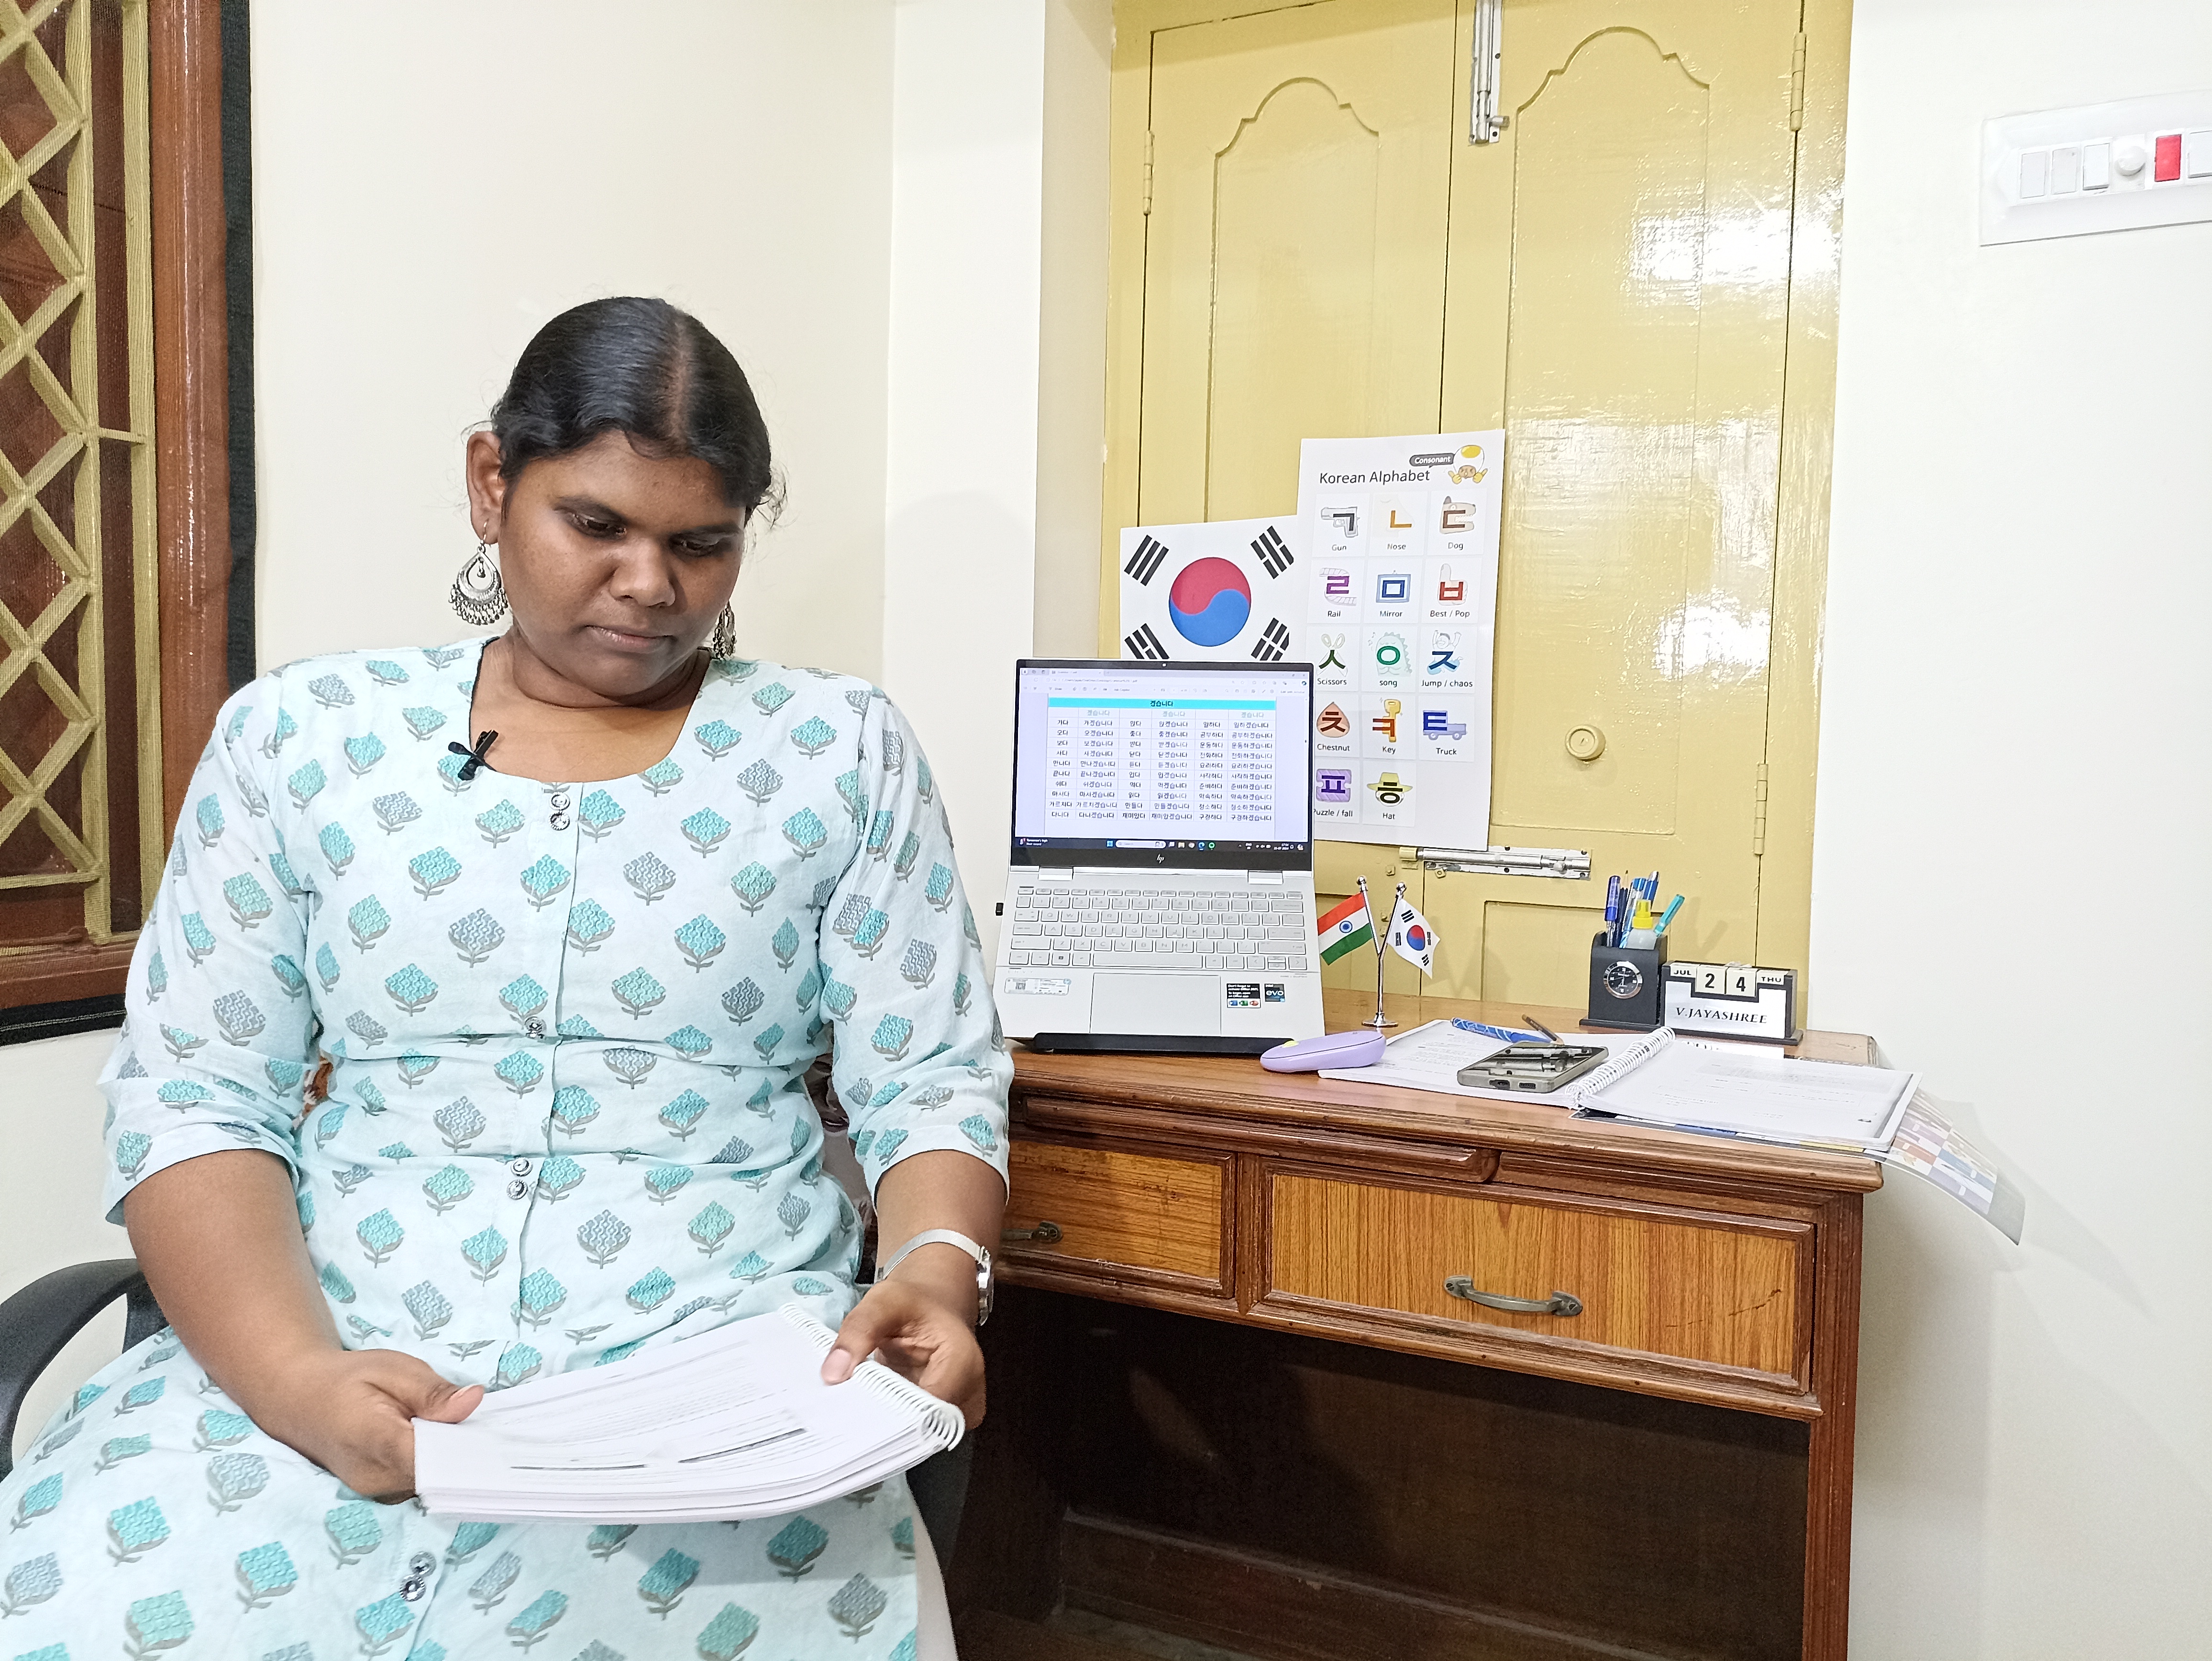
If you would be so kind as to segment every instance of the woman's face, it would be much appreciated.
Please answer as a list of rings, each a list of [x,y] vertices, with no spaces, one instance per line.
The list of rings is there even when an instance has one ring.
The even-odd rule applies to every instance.
[[[621,432],[608,432],[574,453],[532,462],[511,482],[500,477],[498,442],[488,433],[471,435],[465,459],[472,514],[480,536],[499,546],[501,576],[513,613],[512,642],[577,691],[613,703],[644,698],[686,673],[734,587],[741,558],[743,514],[723,498],[720,478],[708,464],[694,458],[654,458],[641,453]]]

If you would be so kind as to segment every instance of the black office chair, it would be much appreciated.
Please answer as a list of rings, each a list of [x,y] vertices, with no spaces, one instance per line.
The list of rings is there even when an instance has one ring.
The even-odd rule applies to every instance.
[[[33,1385],[69,1342],[119,1297],[126,1300],[125,1348],[161,1329],[166,1323],[134,1258],[77,1263],[46,1275],[0,1304],[0,1478],[12,1470],[14,1438],[21,1409]]]
[[[124,1258],[80,1263],[48,1274],[0,1304],[0,1479],[12,1471],[15,1433],[20,1413],[31,1388],[67,1343],[119,1297],[126,1301],[125,1349],[158,1331],[167,1323],[135,1259]],[[942,1563],[949,1564],[965,1499],[973,1444],[965,1439],[957,1448],[926,1461],[908,1473],[915,1503]]]

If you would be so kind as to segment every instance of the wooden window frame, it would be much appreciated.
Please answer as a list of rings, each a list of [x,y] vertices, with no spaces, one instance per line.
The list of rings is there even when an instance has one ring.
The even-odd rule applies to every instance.
[[[139,689],[142,711],[159,710],[164,827],[175,825],[195,766],[228,690],[226,653],[229,576],[227,329],[222,159],[221,0],[155,0],[147,6],[150,211],[160,654],[157,686]],[[10,952],[0,942],[0,1011],[121,994],[136,934],[101,943],[76,942]]]

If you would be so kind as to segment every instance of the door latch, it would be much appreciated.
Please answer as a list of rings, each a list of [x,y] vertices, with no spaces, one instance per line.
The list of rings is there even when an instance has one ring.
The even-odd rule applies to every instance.
[[[1586,849],[1491,847],[1470,850],[1425,848],[1418,850],[1419,860],[1428,868],[1489,875],[1519,876],[1587,880],[1590,874],[1590,856]]]
[[[1500,111],[1502,67],[1502,0],[1474,0],[1472,24],[1472,59],[1470,73],[1470,143],[1485,144],[1497,142],[1510,121]]]

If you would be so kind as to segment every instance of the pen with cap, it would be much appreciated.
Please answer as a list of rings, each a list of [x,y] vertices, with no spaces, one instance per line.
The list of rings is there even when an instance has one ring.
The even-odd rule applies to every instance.
[[[1449,1023],[1454,1028],[1481,1036],[1499,1039],[1510,1043],[1534,1043],[1546,1042],[1545,1038],[1536,1032],[1524,1031],[1497,1025],[1455,1018]]]

